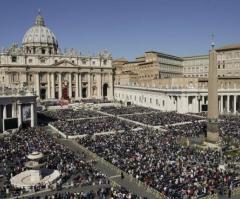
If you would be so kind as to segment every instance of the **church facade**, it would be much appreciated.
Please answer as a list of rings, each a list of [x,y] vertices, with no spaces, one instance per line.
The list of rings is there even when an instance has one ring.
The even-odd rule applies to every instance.
[[[54,34],[45,24],[44,19],[39,13],[33,26],[28,29],[23,38],[22,45],[13,44],[10,48],[1,50],[0,55],[0,83],[2,87],[9,88],[20,88],[24,86],[35,92],[39,100],[58,99],[80,99],[84,98],[93,99],[113,99],[113,76],[112,57],[106,50],[96,55],[92,56],[84,56],[72,49],[65,52],[61,52],[56,38]]]

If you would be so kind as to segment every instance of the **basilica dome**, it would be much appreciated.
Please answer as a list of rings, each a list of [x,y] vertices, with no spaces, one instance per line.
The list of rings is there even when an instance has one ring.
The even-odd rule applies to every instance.
[[[37,17],[36,18],[35,25],[34,25],[28,29],[23,38],[23,39],[22,43],[23,47],[27,53],[31,53],[36,54],[34,53],[49,54],[56,54],[58,49],[58,43],[56,38],[54,34],[49,28],[45,26],[44,18],[39,13]]]

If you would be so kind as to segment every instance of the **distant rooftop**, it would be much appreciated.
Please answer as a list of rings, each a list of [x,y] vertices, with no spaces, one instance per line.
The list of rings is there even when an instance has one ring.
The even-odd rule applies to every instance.
[[[182,58],[174,55],[164,53],[155,51],[147,51],[144,53],[153,53],[157,54],[161,56],[168,57],[179,60],[183,59]]]
[[[240,49],[240,44],[230,44],[232,45],[228,45],[218,48],[216,48],[216,51],[220,51],[235,50]]]

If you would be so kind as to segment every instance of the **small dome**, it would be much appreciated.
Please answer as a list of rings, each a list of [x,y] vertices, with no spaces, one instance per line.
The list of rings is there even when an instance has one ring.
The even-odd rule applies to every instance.
[[[45,47],[54,49],[56,51],[58,48],[58,43],[56,38],[54,34],[49,28],[45,26],[44,19],[39,13],[36,18],[35,25],[28,29],[23,38],[23,39],[22,43],[23,47]]]

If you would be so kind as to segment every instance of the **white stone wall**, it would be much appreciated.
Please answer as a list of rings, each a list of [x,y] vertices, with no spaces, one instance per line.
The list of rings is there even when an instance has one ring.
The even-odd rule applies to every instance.
[[[194,113],[198,113],[202,111],[201,108],[203,104],[208,104],[207,95],[207,89],[165,89],[151,88],[137,87],[123,86],[115,85],[114,93],[115,97],[115,100],[120,101],[124,103],[129,102],[136,105],[158,109],[164,111],[176,111],[180,113],[187,113],[189,112]],[[224,114],[232,113],[235,114],[240,113],[240,93],[239,89],[219,89],[218,93],[219,107],[219,113]]]

